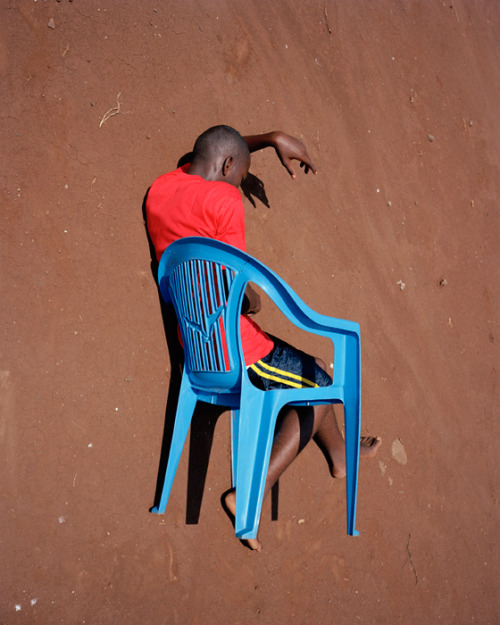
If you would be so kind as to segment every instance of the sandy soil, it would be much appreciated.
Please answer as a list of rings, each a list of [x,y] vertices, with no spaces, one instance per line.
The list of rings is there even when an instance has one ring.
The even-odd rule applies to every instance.
[[[493,0],[264,1],[4,0],[0,3],[1,141],[1,451],[0,623],[5,624],[310,624],[395,623],[492,624],[500,622],[498,591],[498,325],[500,4]],[[344,484],[332,480],[319,449],[310,445],[281,479],[277,521],[266,501],[261,526],[262,554],[241,547],[219,502],[230,481],[228,417],[219,418],[210,450],[201,415],[198,447],[211,452],[198,515],[194,501],[204,485],[194,453],[194,488],[187,494],[189,459],[186,449],[165,516],[152,515],[170,376],[170,365],[142,216],[142,199],[154,177],[172,168],[202,130],[215,123],[229,123],[245,134],[281,128],[304,139],[320,173],[291,180],[271,151],[255,154],[252,171],[263,183],[270,206],[246,200],[248,250],[281,274],[315,310],[361,323],[363,348],[363,431],[382,435],[384,443],[377,460],[361,464],[356,538],[346,536]],[[304,340],[271,309],[262,313],[261,325],[302,346]],[[306,344],[326,361],[330,355],[315,340]]]

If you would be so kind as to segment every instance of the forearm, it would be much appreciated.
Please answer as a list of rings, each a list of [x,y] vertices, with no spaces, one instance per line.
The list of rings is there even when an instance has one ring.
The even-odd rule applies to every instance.
[[[310,170],[316,174],[316,168],[309,156],[306,148],[302,141],[279,130],[261,134],[243,137],[247,145],[250,152],[256,151],[268,147],[274,148],[282,164],[288,171],[292,178],[295,178],[295,172],[291,161],[297,160],[306,174]]]
[[[276,138],[279,131],[271,131],[273,132],[264,133],[256,135],[252,135],[243,137],[247,145],[250,152],[252,152],[268,147],[276,147]]]

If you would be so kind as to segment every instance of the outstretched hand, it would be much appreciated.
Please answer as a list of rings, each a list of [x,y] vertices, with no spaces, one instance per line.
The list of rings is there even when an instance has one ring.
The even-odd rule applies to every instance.
[[[294,180],[296,176],[295,171],[292,165],[293,160],[299,161],[301,167],[307,175],[310,169],[315,175],[317,172],[316,168],[309,156],[306,148],[302,141],[281,131],[275,132],[274,144],[277,154],[282,164],[287,170]]]

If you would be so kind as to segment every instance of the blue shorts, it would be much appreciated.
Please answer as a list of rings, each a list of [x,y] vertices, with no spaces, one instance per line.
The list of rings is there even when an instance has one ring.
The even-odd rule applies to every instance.
[[[262,390],[296,388],[326,387],[332,385],[332,379],[316,362],[314,357],[274,337],[270,337],[274,340],[274,347],[268,355],[251,365],[247,369],[250,380],[253,384]]]

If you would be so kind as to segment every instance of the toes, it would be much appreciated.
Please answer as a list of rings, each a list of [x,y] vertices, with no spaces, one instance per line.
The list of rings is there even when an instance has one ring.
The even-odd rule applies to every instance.
[[[375,456],[382,441],[381,441],[380,437],[365,436],[360,438],[360,453],[362,457],[369,458]]]
[[[257,552],[261,552],[262,550],[262,545],[258,538],[254,538],[256,539],[242,539],[241,541],[244,546],[245,546],[249,549]]]
[[[364,447],[370,447],[377,446],[382,443],[381,442],[381,437],[365,436],[360,438],[360,444]]]

